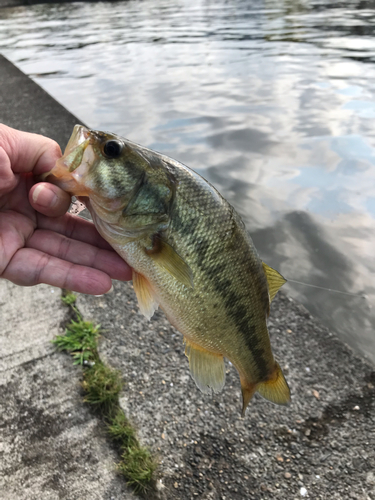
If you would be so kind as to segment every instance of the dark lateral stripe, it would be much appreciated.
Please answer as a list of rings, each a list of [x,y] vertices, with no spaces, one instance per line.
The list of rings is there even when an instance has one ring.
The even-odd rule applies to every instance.
[[[269,365],[263,345],[262,337],[257,333],[257,329],[254,323],[255,318],[246,305],[242,304],[242,298],[233,289],[233,283],[230,278],[226,278],[225,266],[224,262],[217,264],[211,261],[208,255],[206,259],[199,259],[198,264],[201,269],[212,283],[215,290],[220,296],[221,300],[224,305],[227,316],[232,320],[237,330],[242,336],[244,343],[251,353],[257,368],[258,379],[262,380],[267,377],[269,370]]]
[[[267,343],[262,335],[268,335],[266,329],[260,333],[261,323],[259,319],[259,327],[256,323],[258,314],[252,314],[250,305],[244,304],[244,297],[238,294],[234,289],[232,274],[236,266],[238,273],[243,272],[243,260],[250,268],[255,277],[259,271],[258,259],[253,254],[248,242],[244,237],[236,219],[230,214],[224,211],[221,224],[228,227],[232,237],[227,246],[228,255],[226,259],[220,259],[217,253],[224,249],[218,248],[211,235],[214,230],[207,222],[210,218],[210,210],[207,210],[207,218],[191,217],[176,205],[172,219],[172,232],[177,231],[184,239],[189,252],[193,254],[197,266],[210,282],[219,297],[218,301],[224,306],[226,315],[235,328],[242,337],[244,346],[249,350],[253,358],[257,373],[253,374],[260,380],[266,379],[269,372],[268,350],[264,350]],[[263,290],[260,279],[259,284],[259,291],[262,295],[260,303],[268,303],[268,294],[267,289]],[[238,267],[233,264],[233,259],[237,259]]]
[[[230,290],[231,286],[230,282],[223,287],[219,284],[218,290],[224,302],[227,315],[232,320],[236,327],[237,331],[241,333],[245,344],[253,356],[258,372],[259,381],[268,376],[268,365],[261,337],[257,333],[256,325],[254,323],[254,315],[248,310],[247,306],[241,303],[241,298],[235,292]]]

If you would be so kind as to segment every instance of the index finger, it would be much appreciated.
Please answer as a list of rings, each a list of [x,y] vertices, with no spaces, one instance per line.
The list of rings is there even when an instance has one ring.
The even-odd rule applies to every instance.
[[[37,215],[37,224],[38,228],[55,232],[65,236],[71,239],[87,243],[103,249],[112,249],[111,245],[102,238],[95,227],[94,223],[79,216],[67,213],[60,217],[52,218],[39,213]]]
[[[62,154],[59,145],[53,140],[41,135],[20,131],[6,126],[0,123],[0,145],[7,155],[10,161],[11,170],[15,173],[22,173],[33,172],[34,175],[39,175],[50,170],[54,165],[56,161]]]

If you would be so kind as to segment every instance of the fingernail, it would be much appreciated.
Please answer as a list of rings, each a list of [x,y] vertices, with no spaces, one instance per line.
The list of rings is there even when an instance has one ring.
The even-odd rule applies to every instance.
[[[42,185],[38,185],[35,189],[32,196],[34,203],[42,207],[48,208],[52,208],[57,204],[58,198],[56,194],[51,190]]]
[[[106,292],[104,293],[106,294],[95,295],[95,297],[101,297],[107,294],[108,294],[112,293],[114,289],[113,284],[110,289]]]

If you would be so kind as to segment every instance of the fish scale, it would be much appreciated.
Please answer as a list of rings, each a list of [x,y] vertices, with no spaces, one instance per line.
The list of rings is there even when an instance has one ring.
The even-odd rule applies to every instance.
[[[281,370],[272,353],[266,322],[272,298],[285,280],[274,270],[262,263],[241,219],[230,204],[204,179],[192,170],[176,161],[131,142],[114,134],[92,131],[77,125],[63,155],[51,172],[51,180],[73,195],[78,194],[88,197],[87,206],[100,233],[133,269],[133,283],[141,311],[149,318],[159,305],[169,320],[183,335],[192,377],[203,392],[219,391],[224,387],[225,373],[224,357],[229,359],[239,372],[243,401],[243,413],[256,390],[265,398],[277,404],[287,404],[290,399],[290,391]]]

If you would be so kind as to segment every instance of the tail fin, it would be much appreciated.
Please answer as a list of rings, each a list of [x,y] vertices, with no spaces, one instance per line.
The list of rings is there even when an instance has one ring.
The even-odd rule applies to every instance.
[[[290,401],[290,390],[285,378],[279,365],[276,361],[274,373],[271,379],[265,382],[258,384],[257,390],[262,397],[276,404],[281,405],[287,405]]]

